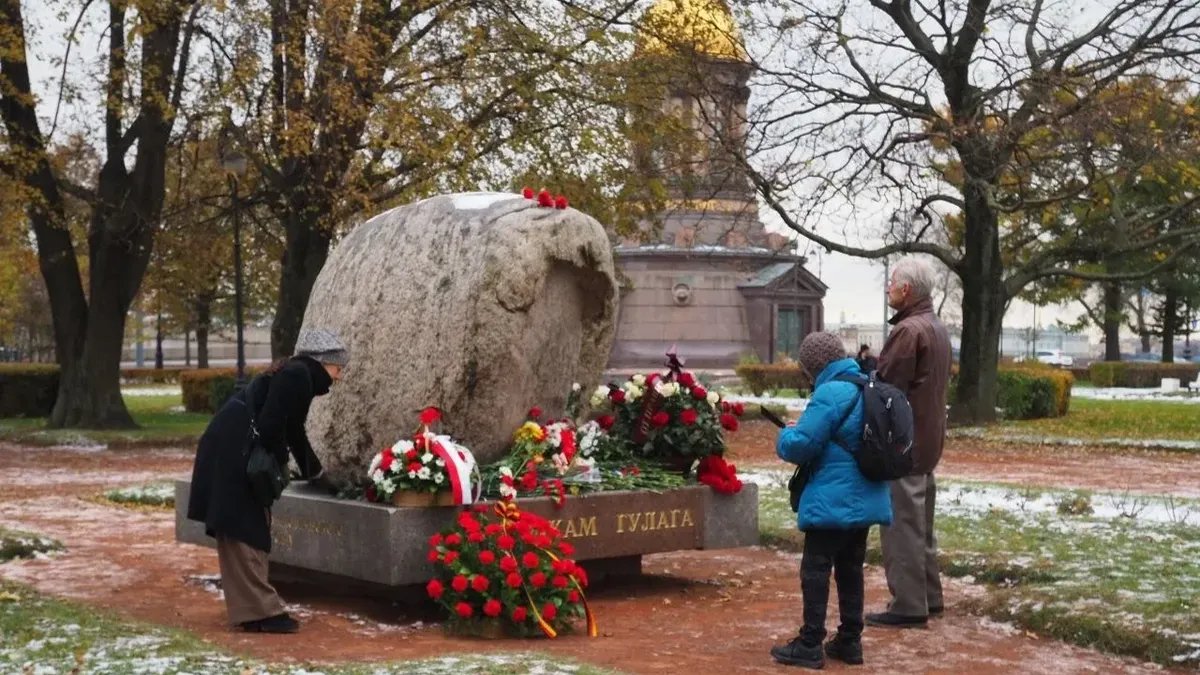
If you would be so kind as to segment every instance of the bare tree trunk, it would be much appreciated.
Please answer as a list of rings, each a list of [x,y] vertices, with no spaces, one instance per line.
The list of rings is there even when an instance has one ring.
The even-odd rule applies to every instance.
[[[1117,282],[1105,282],[1103,286],[1104,301],[1103,306],[1103,330],[1105,338],[1105,361],[1121,361],[1120,342],[1120,330],[1124,313],[1121,284]]]
[[[308,216],[296,215],[289,216],[286,237],[285,250],[282,262],[279,295],[271,330],[271,350],[273,359],[292,355],[313,285],[328,256],[332,236],[322,230],[313,209],[304,209]]]
[[[162,318],[162,313],[160,308],[156,316],[156,331],[155,368],[161,371],[164,367],[163,341]]]
[[[977,187],[968,187],[966,194],[970,208],[966,209],[966,255],[961,270],[963,301],[963,324],[957,397],[951,411],[951,419],[956,422],[981,423],[995,420],[996,387],[999,344],[1005,307],[1007,301],[995,214],[983,190]]]
[[[1162,362],[1171,364],[1174,360],[1174,343],[1179,316],[1179,293],[1173,284],[1168,283],[1164,291],[1162,337]]]
[[[209,366],[208,339],[211,322],[211,297],[203,296],[196,299],[194,305],[196,320],[197,367],[206,370]]]

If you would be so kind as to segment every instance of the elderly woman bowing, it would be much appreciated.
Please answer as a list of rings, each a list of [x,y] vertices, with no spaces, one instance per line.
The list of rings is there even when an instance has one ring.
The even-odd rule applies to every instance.
[[[230,624],[249,632],[295,633],[300,624],[284,611],[284,603],[268,580],[268,555],[271,549],[270,505],[261,503],[252,491],[246,471],[251,430],[257,428],[260,444],[285,468],[289,450],[305,480],[320,481],[324,471],[306,436],[305,423],[312,400],[328,392],[350,359],[345,345],[328,329],[303,331],[298,338],[296,356],[279,360],[232,397],[212,419],[200,440],[194,463],[187,518],[205,523],[207,534],[216,538],[223,590]]]

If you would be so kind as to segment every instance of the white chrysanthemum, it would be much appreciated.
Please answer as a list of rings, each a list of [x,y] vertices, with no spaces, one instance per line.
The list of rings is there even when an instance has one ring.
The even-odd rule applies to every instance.
[[[431,477],[431,469],[427,466],[423,466],[417,473],[417,477],[423,480],[429,480]]]
[[[441,484],[444,480],[444,474],[440,473],[433,475],[434,482],[438,484]]]
[[[421,456],[421,463],[427,464],[433,460],[433,453],[427,452]]]
[[[639,386],[644,386],[646,381],[645,375],[640,374],[636,374],[631,377],[631,381],[635,384]]]
[[[407,472],[407,475],[409,479],[415,479],[417,476],[417,472],[411,470]]]
[[[669,398],[678,394],[680,390],[680,386],[676,383],[672,382],[665,382],[659,381],[655,383],[655,388],[658,393],[665,398]]]
[[[378,483],[384,481],[384,472],[379,468],[375,468],[371,473],[371,478],[374,482]]]
[[[572,391],[575,392],[580,392],[582,388],[580,383],[576,382],[572,384]]]
[[[445,466],[445,461],[440,458],[439,458],[435,461],[435,465],[440,468]]]
[[[644,392],[643,388],[637,387],[631,387],[626,393],[627,398],[631,401],[637,401],[643,396]]]
[[[406,440],[401,440],[392,445],[392,451],[394,455],[402,456],[403,455],[415,447],[412,441]]]
[[[499,470],[499,474],[502,476],[513,477],[512,469],[506,466],[502,466]]]
[[[392,479],[388,478],[380,482],[379,486],[381,490],[387,493],[395,492],[396,487],[395,483]]]
[[[709,391],[706,398],[708,403],[713,406],[716,406],[720,399],[720,395],[715,392]]]
[[[499,490],[501,497],[507,499],[511,499],[517,497],[517,491],[514,487],[503,484],[501,484]]]

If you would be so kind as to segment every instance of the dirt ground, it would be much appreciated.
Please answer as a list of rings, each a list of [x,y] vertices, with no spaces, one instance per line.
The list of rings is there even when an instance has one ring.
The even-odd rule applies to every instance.
[[[225,625],[223,604],[211,581],[218,573],[214,551],[174,542],[173,512],[106,506],[91,499],[106,489],[187,476],[191,470],[189,449],[104,451],[0,445],[0,525],[32,531],[61,540],[68,551],[49,558],[0,564],[0,577],[30,585],[43,592],[100,607],[126,617],[184,629],[236,653],[267,660],[334,662],[363,660],[364,653],[388,661],[468,651],[490,652],[534,649],[632,673],[725,673],[790,672],[770,660],[768,648],[793,636],[800,618],[796,555],[757,547],[722,551],[692,551],[646,556],[642,578],[613,582],[590,591],[602,635],[596,639],[574,634],[551,641],[479,641],[446,636],[428,611],[406,609],[384,600],[336,597],[315,588],[290,586],[280,589],[304,624],[299,635],[253,636],[232,631]],[[1031,636],[960,610],[960,602],[983,589],[947,579],[947,613],[924,630],[894,631],[868,628],[864,641],[867,666],[854,672],[999,673],[1164,672],[1159,668]],[[1059,460],[980,448],[951,449],[947,454],[946,472],[975,477],[1023,477],[1056,485],[1073,475],[1103,481],[1096,473],[1087,473],[1083,458]],[[1168,456],[1139,456],[1141,475],[1169,486],[1198,480],[1199,466],[1184,466]],[[771,429],[752,424],[736,437],[732,454],[739,462],[769,463]],[[867,568],[868,611],[882,607],[887,596],[881,569]],[[1070,473],[1052,469],[1060,460]],[[830,663],[827,669],[837,672],[842,664]],[[1104,474],[1119,474],[1109,465]]]

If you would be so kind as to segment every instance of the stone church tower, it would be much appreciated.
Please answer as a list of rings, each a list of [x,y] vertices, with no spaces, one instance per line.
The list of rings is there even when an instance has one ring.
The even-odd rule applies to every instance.
[[[723,0],[657,0],[646,12],[639,27],[630,99],[644,103],[630,111],[631,146],[635,165],[642,178],[657,184],[665,196],[662,210],[642,224],[640,239],[623,241],[614,252],[624,278],[617,335],[609,365],[613,370],[657,367],[672,344],[691,367],[730,368],[747,355],[768,363],[794,356],[805,334],[823,328],[824,285],[806,269],[787,236],[766,232],[760,219],[756,195],[742,161],[746,146],[749,81],[754,71],[731,13]]]

